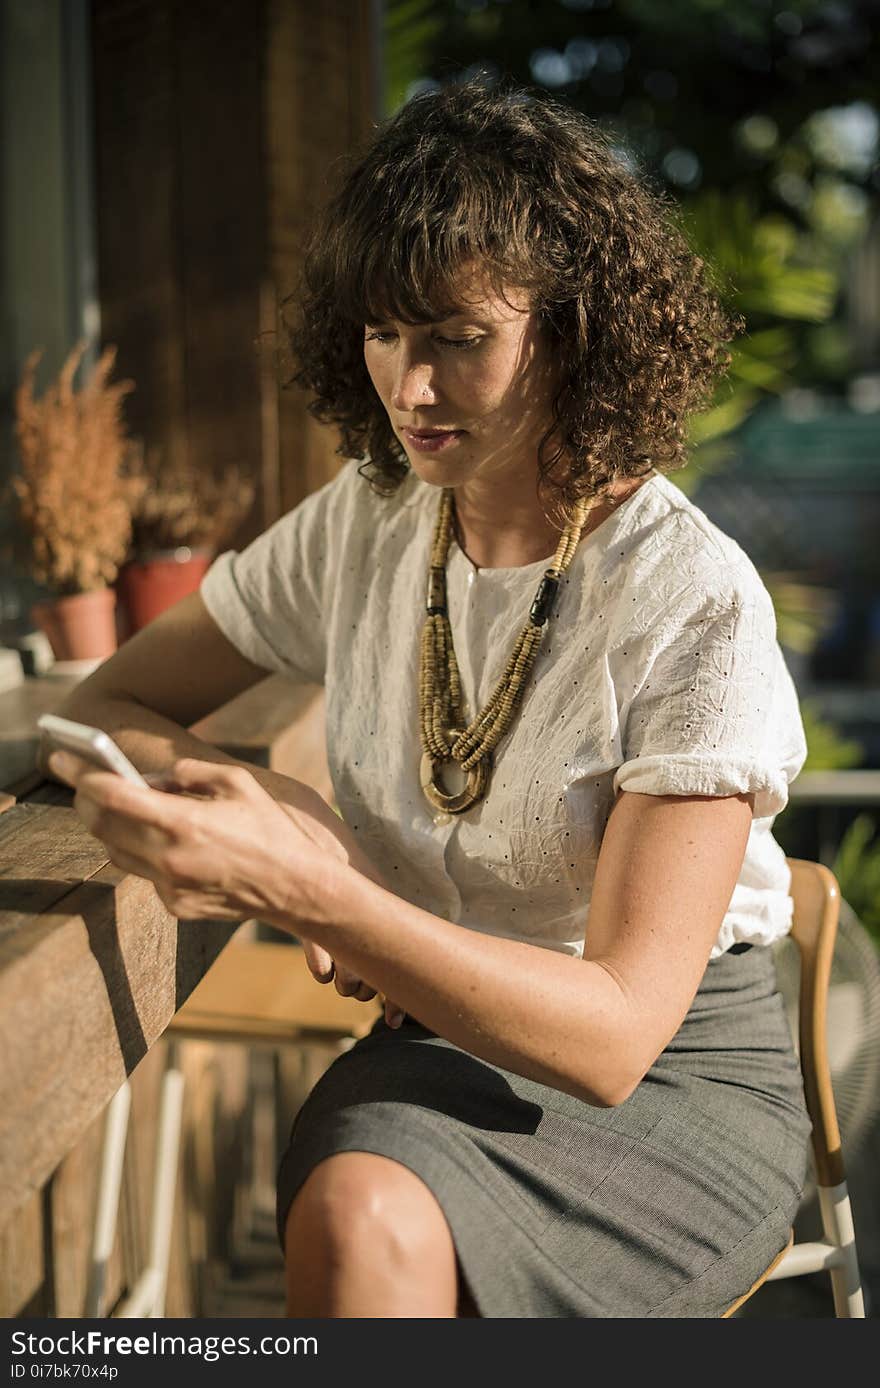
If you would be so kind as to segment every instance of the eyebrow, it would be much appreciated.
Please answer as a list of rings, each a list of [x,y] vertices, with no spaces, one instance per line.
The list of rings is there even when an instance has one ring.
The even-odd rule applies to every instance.
[[[441,318],[427,320],[422,323],[408,324],[408,326],[434,327],[455,321],[464,321],[475,326],[488,329],[496,326],[496,321],[485,318],[476,313],[470,313],[465,310],[460,310]],[[365,320],[365,326],[375,328],[385,326],[396,320],[389,318],[378,318],[373,320]]]

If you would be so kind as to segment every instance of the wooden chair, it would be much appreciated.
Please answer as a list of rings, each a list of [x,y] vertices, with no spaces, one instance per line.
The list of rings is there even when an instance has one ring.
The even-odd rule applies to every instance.
[[[850,1201],[848,1193],[828,1057],[826,1023],[830,975],[837,930],[840,901],[838,883],[828,867],[806,860],[789,858],[793,904],[792,936],[800,957],[800,983],[798,1003],[798,1048],[807,1108],[812,1125],[811,1142],[824,1238],[813,1242],[795,1242],[793,1230],[789,1242],[754,1285],[723,1314],[731,1317],[765,1282],[826,1270],[830,1275],[836,1318],[865,1317]]]

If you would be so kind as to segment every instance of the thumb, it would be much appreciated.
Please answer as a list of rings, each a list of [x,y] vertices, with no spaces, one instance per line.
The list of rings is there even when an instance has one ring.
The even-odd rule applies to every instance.
[[[312,975],[319,983],[326,984],[334,980],[335,966],[331,955],[321,946],[310,941],[303,940],[301,943],[308,967]]]

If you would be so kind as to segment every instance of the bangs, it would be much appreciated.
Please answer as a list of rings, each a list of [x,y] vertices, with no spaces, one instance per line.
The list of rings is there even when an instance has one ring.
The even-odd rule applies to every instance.
[[[468,310],[489,289],[501,294],[510,281],[506,266],[488,258],[482,248],[462,244],[455,248],[425,247],[419,242],[410,242],[393,231],[386,240],[372,240],[361,247],[361,254],[351,257],[337,281],[338,306],[353,325],[374,324],[396,321],[412,325],[441,322]]]
[[[534,289],[537,278],[533,257],[526,249],[529,239],[517,234],[520,218],[509,197],[504,208],[489,170],[469,170],[470,178],[452,169],[397,168],[381,179],[381,197],[352,197],[341,215],[334,267],[334,291],[337,309],[352,325],[377,324],[394,320],[412,325],[440,322],[468,310],[488,289],[503,296],[506,288]],[[396,216],[387,209],[400,208]]]

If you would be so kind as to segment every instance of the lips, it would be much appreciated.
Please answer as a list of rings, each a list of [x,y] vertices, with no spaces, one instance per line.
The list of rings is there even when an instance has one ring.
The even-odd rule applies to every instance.
[[[415,430],[405,428],[400,431],[408,447],[421,453],[437,453],[453,447],[466,431],[445,429]]]
[[[449,434],[459,433],[463,431],[449,428],[417,429],[406,428],[402,431],[413,437],[427,439],[439,437]]]

